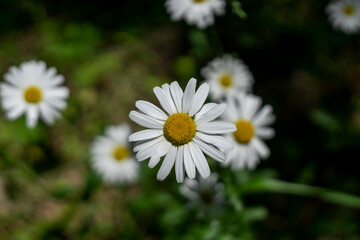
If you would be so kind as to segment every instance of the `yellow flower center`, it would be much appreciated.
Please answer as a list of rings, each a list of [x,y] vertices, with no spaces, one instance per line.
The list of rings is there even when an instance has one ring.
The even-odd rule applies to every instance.
[[[230,87],[233,83],[233,79],[231,75],[227,74],[223,74],[219,79],[221,86],[225,87],[226,88]]]
[[[346,5],[345,7],[344,5],[343,11],[346,15],[350,16],[354,14],[355,13],[355,9],[354,6],[350,5]]]
[[[236,139],[239,143],[245,144],[249,142],[251,142],[250,141],[254,135],[254,128],[252,124],[248,121],[244,120],[240,120],[235,123],[237,128],[237,130],[233,133]]]
[[[118,161],[121,161],[129,157],[130,155],[129,149],[125,146],[121,145],[117,147],[116,147],[113,152],[113,154],[114,158]]]
[[[24,96],[25,100],[29,103],[37,103],[41,101],[42,99],[42,90],[35,86],[29,86],[24,92]]]
[[[206,1],[208,0],[192,0],[197,3],[201,3]]]
[[[188,115],[184,113],[175,113],[171,115],[170,115],[166,121],[165,122],[163,129],[165,138],[174,145],[177,146],[183,145],[191,141],[195,135],[196,131],[196,126],[194,120]]]

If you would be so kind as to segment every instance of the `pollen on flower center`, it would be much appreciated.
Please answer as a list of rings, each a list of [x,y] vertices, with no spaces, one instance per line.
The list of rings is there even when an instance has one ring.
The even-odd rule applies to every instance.
[[[41,89],[35,86],[29,86],[24,92],[24,96],[25,100],[29,103],[37,103],[41,101],[42,99],[42,93]]]
[[[121,145],[117,147],[116,147],[113,152],[113,156],[117,161],[121,161],[129,157],[130,155],[129,149],[125,146]]]
[[[165,138],[174,145],[177,146],[183,145],[191,141],[192,140],[196,133],[196,126],[194,120],[188,115],[184,113],[175,113],[171,115],[168,118],[165,122],[163,129]]]
[[[219,79],[221,86],[225,87],[225,88],[229,87],[233,84],[233,80],[231,75],[227,74],[223,74]]]
[[[254,135],[254,128],[252,124],[248,121],[244,120],[240,120],[235,123],[237,128],[237,130],[233,133],[237,141],[244,144],[250,142],[250,141]]]
[[[355,9],[354,6],[350,5],[346,5],[345,7],[344,5],[343,11],[346,15],[350,16],[354,14],[355,13]]]
[[[206,1],[208,0],[192,0],[197,3],[201,3]]]

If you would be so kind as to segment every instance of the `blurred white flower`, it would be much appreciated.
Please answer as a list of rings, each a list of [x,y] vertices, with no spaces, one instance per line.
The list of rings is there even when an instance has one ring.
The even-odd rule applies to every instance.
[[[327,6],[326,11],[329,15],[329,18],[334,28],[341,30],[348,34],[356,33],[360,31],[360,0],[338,0],[334,1]]]
[[[225,201],[225,197],[224,184],[219,182],[218,181],[218,176],[216,173],[212,173],[207,179],[199,178],[199,181],[192,179],[186,179],[180,187],[180,191],[182,195],[186,197],[189,201],[189,208],[198,208],[201,210],[218,209]]]
[[[270,105],[266,105],[261,108],[262,101],[260,97],[255,96],[251,94],[239,93],[237,97],[228,101],[228,108],[224,115],[225,119],[236,124],[237,130],[233,133],[227,135],[228,138],[232,140],[235,144],[233,151],[227,153],[225,165],[230,165],[235,169],[244,169],[242,168],[254,169],[261,158],[266,159],[270,154],[270,150],[263,141],[263,139],[269,139],[273,137],[275,133],[273,129],[267,126],[275,122],[275,116],[272,114],[273,110]]]
[[[129,183],[137,180],[139,167],[137,162],[132,158],[128,138],[131,132],[129,124],[124,123],[120,125],[107,127],[105,131],[105,136],[98,136],[93,143],[90,150],[92,155],[91,158],[91,164],[93,168],[102,178],[105,182],[112,183]]]
[[[221,115],[226,109],[226,104],[204,103],[208,95],[209,87],[206,83],[202,84],[195,93],[196,81],[193,77],[187,85],[185,91],[182,90],[177,82],[162,85],[162,88],[158,87],[154,87],[154,92],[158,99],[161,106],[165,109],[166,113],[152,103],[145,101],[136,101],[136,107],[141,111],[131,111],[129,115],[130,119],[142,126],[150,129],[145,130],[134,133],[129,137],[129,141],[140,141],[134,149],[138,161],[142,161],[146,159],[150,158],[149,167],[153,169],[159,162],[161,157],[165,156],[164,160],[157,175],[157,180],[162,180],[166,178],[175,164],[176,180],[183,183],[185,170],[190,179],[196,178],[196,167],[203,178],[207,178],[210,174],[209,165],[203,153],[222,163],[225,159],[225,154],[221,151],[230,151],[233,147],[233,143],[219,135],[235,131],[236,129],[234,124],[227,122],[213,121]]]
[[[13,120],[19,118],[22,114],[26,114],[26,123],[29,128],[34,128],[37,124],[39,117],[47,124],[50,125],[54,123],[55,119],[61,116],[59,111],[65,109],[67,105],[66,100],[69,95],[69,88],[60,85],[64,82],[64,76],[55,73],[58,71],[53,66],[47,69],[45,62],[32,60],[21,64],[20,67],[11,66],[8,71],[4,76],[5,82],[1,83],[0,88],[0,95],[2,99],[2,107],[5,111],[8,119]]]
[[[210,86],[210,95],[212,99],[219,100],[225,98],[234,97],[240,91],[247,91],[251,90],[254,80],[252,75],[247,66],[239,59],[234,59],[231,55],[227,54],[222,57],[218,57],[213,60],[205,67],[201,71],[201,73],[205,79],[205,80]]]
[[[214,15],[221,15],[225,13],[225,8],[226,4],[225,0],[167,0],[165,4],[166,7],[171,16],[172,20],[177,21],[182,18],[190,25],[196,25],[198,28],[203,29],[210,25],[214,24]]]

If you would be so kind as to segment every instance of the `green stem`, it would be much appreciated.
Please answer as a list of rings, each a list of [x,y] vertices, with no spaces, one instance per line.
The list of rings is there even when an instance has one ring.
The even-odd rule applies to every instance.
[[[288,194],[305,196],[316,197],[328,202],[349,207],[360,208],[360,197],[345,193],[324,188],[308,186],[303,184],[293,183],[278,180],[274,179],[258,179],[246,185],[241,189],[244,194],[253,194],[266,192],[281,193]]]

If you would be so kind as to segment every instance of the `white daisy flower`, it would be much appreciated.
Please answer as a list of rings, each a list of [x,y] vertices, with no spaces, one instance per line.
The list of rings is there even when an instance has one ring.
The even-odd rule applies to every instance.
[[[201,210],[218,209],[225,201],[225,192],[223,183],[218,182],[219,177],[216,173],[212,173],[207,179],[199,178],[199,181],[187,178],[184,182],[180,187],[180,191],[182,195],[186,197],[189,201],[188,207],[192,208],[200,208]]]
[[[166,7],[171,16],[172,20],[177,21],[182,18],[190,25],[196,25],[198,28],[203,29],[210,25],[214,24],[214,15],[221,15],[225,13],[225,8],[226,4],[225,0],[167,0],[165,4]]]
[[[329,14],[329,18],[334,28],[341,30],[349,34],[359,32],[360,28],[360,0],[337,0],[330,3],[326,9],[326,12]]]
[[[105,131],[105,136],[98,136],[93,143],[90,150],[92,155],[91,160],[91,164],[94,170],[102,177],[105,182],[112,183],[117,183],[134,182],[138,176],[138,163],[132,158],[128,138],[131,132],[130,125],[125,123],[120,125],[107,127]]]
[[[0,88],[0,95],[2,99],[2,107],[5,111],[8,119],[13,120],[19,118],[22,114],[26,114],[26,123],[29,128],[34,128],[37,124],[39,117],[47,124],[50,125],[54,123],[55,119],[61,116],[59,111],[65,109],[67,104],[65,100],[69,97],[69,88],[60,85],[64,82],[64,76],[55,73],[58,71],[53,66],[47,69],[45,62],[32,60],[21,64],[20,67],[11,66],[8,71],[4,76],[5,82],[1,83]]]
[[[131,111],[129,117],[138,124],[149,129],[137,132],[133,134],[129,137],[129,141],[140,141],[134,149],[138,161],[142,161],[150,157],[149,165],[150,169],[157,165],[161,157],[165,156],[164,160],[157,175],[157,180],[162,180],[166,178],[175,164],[176,178],[178,182],[183,182],[184,178],[184,167],[187,174],[191,179],[195,178],[197,168],[200,174],[203,178],[207,178],[210,174],[209,166],[203,153],[222,163],[225,159],[224,151],[232,150],[233,146],[232,142],[219,135],[231,132],[236,130],[235,125],[231,123],[218,121],[213,121],[221,115],[226,109],[226,104],[218,104],[212,103],[204,104],[209,92],[209,85],[204,82],[195,93],[196,81],[193,77],[187,85],[184,93],[176,81],[170,84],[165,84],[161,87],[155,87],[154,92],[158,99],[161,106],[165,109],[166,113],[152,103],[145,101],[136,101],[136,107],[141,111]]]
[[[218,57],[213,60],[205,67],[200,71],[205,80],[210,86],[211,91],[210,92],[212,99],[219,100],[225,98],[233,97],[237,94],[239,90],[246,91],[251,90],[254,80],[253,76],[246,65],[239,59],[233,58],[231,55],[227,54],[222,57]]]
[[[231,165],[235,169],[241,169],[243,168],[254,169],[261,158],[266,159],[270,154],[270,150],[263,141],[263,139],[268,139],[273,137],[275,133],[273,129],[267,126],[275,121],[275,116],[272,114],[273,110],[270,105],[266,105],[260,108],[262,102],[261,98],[251,94],[241,93],[234,99],[228,101],[228,110],[224,113],[224,118],[229,121],[234,122],[238,130],[226,136],[235,143],[233,151],[227,153],[225,165]]]

